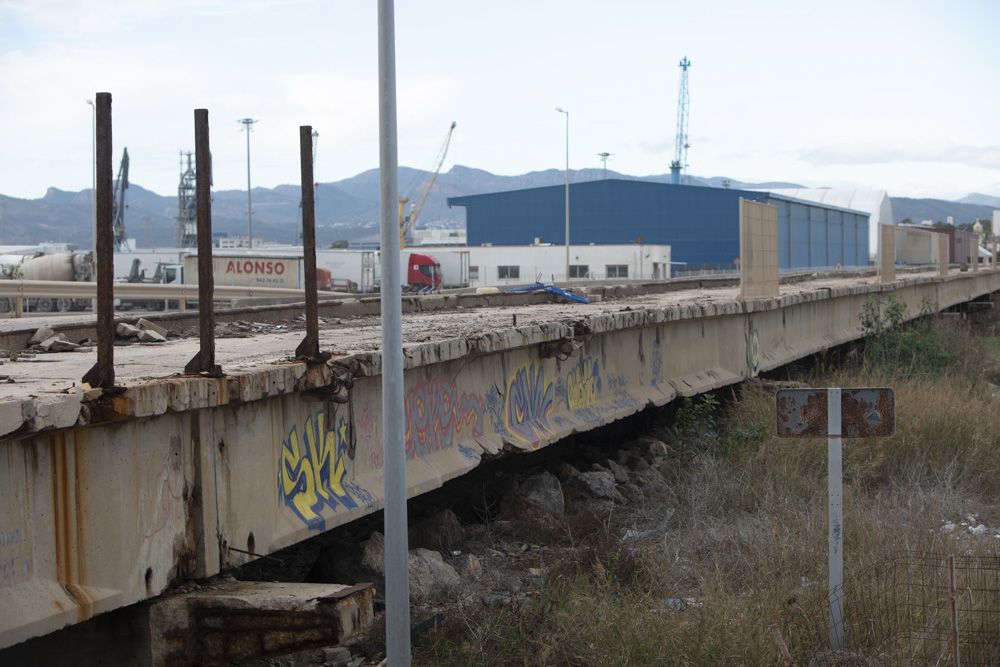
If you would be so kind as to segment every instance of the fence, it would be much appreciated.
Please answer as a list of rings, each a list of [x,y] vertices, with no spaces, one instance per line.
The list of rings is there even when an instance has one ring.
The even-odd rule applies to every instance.
[[[824,595],[797,610],[786,627],[787,636],[806,664],[937,665],[1000,665],[1000,555],[950,555],[904,552],[847,581],[839,594],[843,598],[846,656],[829,653],[828,595]]]

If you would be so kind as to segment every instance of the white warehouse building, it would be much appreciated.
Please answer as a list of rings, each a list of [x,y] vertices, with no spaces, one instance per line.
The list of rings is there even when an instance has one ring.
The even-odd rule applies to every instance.
[[[473,287],[519,285],[537,282],[561,282],[566,271],[566,251],[564,245],[535,244],[523,246],[469,246],[464,248],[423,246],[414,250],[437,257],[451,252],[465,254],[467,258],[468,286]],[[669,245],[633,244],[595,245],[595,244],[570,246],[570,280],[644,280],[665,279],[670,277],[671,258]]]

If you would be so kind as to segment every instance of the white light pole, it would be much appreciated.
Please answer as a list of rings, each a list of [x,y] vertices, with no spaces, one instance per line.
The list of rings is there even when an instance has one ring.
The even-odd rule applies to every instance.
[[[247,138],[246,142],[247,148],[247,195],[248,199],[247,218],[248,249],[253,249],[252,214],[251,191],[250,154],[250,139],[249,135],[252,130],[253,125],[260,121],[250,118],[244,118],[237,121],[242,125],[246,132]]]
[[[95,250],[94,259],[96,263],[96,107],[93,100],[89,99],[85,101],[92,109],[92,157],[91,161],[92,167],[92,191],[91,195],[92,211],[92,243]]]
[[[381,303],[382,345],[381,354],[382,427],[384,468],[384,561],[385,583],[386,655],[390,667],[410,667],[410,620],[408,566],[408,543],[403,362],[400,243],[398,212],[398,172],[394,8],[393,0],[378,0],[379,157],[381,262],[382,270]]]
[[[565,239],[566,255],[565,270],[567,283],[570,278],[570,205],[569,182],[569,112],[559,107],[555,107],[556,111],[565,115],[566,139],[565,193]]]

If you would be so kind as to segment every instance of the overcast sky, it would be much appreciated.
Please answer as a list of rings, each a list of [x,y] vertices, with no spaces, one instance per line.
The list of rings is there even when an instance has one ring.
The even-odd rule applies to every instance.
[[[507,175],[564,166],[564,119],[553,107],[569,109],[571,167],[600,167],[599,152],[613,152],[608,168],[635,175],[665,173],[673,156],[680,60],[691,58],[690,171],[694,175],[882,188],[895,195],[959,197],[975,191],[1000,195],[1000,4],[991,0],[940,2],[705,2],[549,0],[397,0],[396,15],[400,164],[429,169],[452,119],[459,123],[445,169],[457,163]],[[116,167],[123,146],[130,150],[132,181],[164,195],[176,192],[179,151],[193,149],[193,108],[209,108],[216,189],[246,188],[245,140],[236,119],[248,116],[260,119],[251,138],[253,185],[298,184],[298,125],[312,124],[319,133],[316,180],[334,181],[377,166],[376,2],[372,1],[186,0],[0,0],[0,194],[39,198],[49,186],[78,191],[91,182],[91,109],[86,102],[97,91],[112,92]]]

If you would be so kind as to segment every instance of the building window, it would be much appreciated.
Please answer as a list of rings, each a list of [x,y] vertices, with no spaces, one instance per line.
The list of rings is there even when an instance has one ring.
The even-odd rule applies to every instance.
[[[606,265],[606,278],[628,278],[628,264],[621,264],[619,265]]]
[[[498,279],[504,280],[505,279],[519,279],[519,266],[515,265],[501,265],[497,267],[498,275]]]
[[[471,265],[469,267],[469,280],[479,280],[479,267]]]
[[[569,278],[585,278],[589,276],[589,265],[570,265],[569,270]]]

